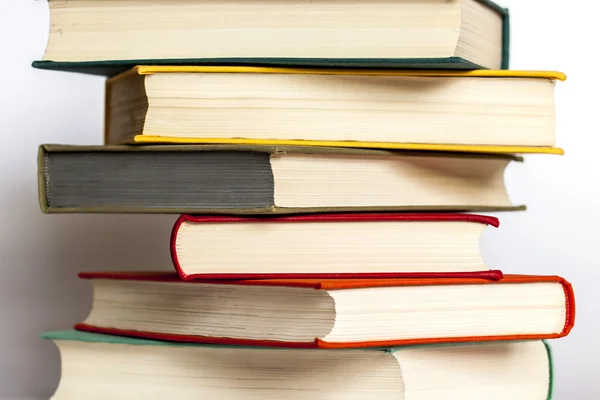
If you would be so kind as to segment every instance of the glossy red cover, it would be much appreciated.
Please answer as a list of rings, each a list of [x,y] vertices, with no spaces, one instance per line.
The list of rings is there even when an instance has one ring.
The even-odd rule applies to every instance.
[[[209,215],[205,216],[181,215],[175,223],[171,234],[170,243],[171,259],[176,270],[182,280],[207,279],[284,279],[289,278],[326,279],[349,278],[376,278],[380,279],[391,278],[480,278],[496,280],[502,278],[502,272],[498,270],[489,270],[473,272],[431,273],[364,273],[342,274],[329,273],[311,274],[263,274],[259,273],[247,274],[186,274],[182,268],[177,255],[176,245],[178,232],[183,222],[204,223],[253,222],[266,222],[297,223],[318,221],[323,223],[345,221],[364,221],[368,222],[377,221],[394,221],[435,222],[446,221],[479,223],[499,227],[499,220],[494,217],[473,214],[451,213],[342,213],[338,214],[316,214],[293,216],[269,217],[248,217]]]

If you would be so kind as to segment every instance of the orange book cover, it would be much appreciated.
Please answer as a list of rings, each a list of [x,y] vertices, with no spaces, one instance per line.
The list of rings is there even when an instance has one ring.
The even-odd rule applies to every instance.
[[[81,323],[74,327],[79,330],[100,333],[171,341],[239,345],[254,345],[307,348],[344,348],[385,347],[405,345],[502,340],[533,340],[558,338],[568,335],[575,323],[575,300],[571,284],[559,276],[506,275],[500,280],[473,278],[439,278],[421,279],[417,278],[393,279],[267,279],[245,280],[206,280],[182,281],[176,273],[137,272],[101,272],[99,273],[80,273],[80,279],[111,279],[135,281],[174,282],[189,285],[215,284],[224,285],[240,285],[297,287],[318,290],[347,290],[367,288],[447,285],[493,285],[543,283],[559,283],[564,290],[565,308],[565,319],[563,328],[558,332],[549,332],[541,334],[532,334],[526,333],[515,335],[487,336],[435,337],[419,338],[415,339],[334,343],[315,338],[314,342],[287,342],[271,340],[255,340],[239,338],[217,337],[209,337],[151,332],[140,330],[124,330]]]

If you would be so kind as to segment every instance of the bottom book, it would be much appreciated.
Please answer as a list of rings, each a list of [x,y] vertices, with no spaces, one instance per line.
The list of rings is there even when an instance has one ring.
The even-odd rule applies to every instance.
[[[143,399],[147,400],[171,398],[180,400],[197,399],[334,399],[423,400],[427,399],[496,400],[544,400],[552,398],[552,365],[550,348],[544,341],[510,341],[362,349],[300,349],[227,346],[175,343],[73,331],[46,333],[43,338],[55,341],[60,350],[62,361],[62,379],[52,399]]]

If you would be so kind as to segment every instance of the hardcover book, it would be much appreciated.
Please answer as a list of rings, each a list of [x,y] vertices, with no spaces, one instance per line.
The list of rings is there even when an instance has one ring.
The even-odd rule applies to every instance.
[[[523,340],[557,338],[567,335],[574,324],[575,306],[571,284],[556,276],[532,276],[506,275],[500,280],[470,278],[404,279],[303,279],[182,281],[175,273],[80,273],[81,278],[90,279],[93,286],[93,302],[90,314],[83,323],[76,325],[78,330],[127,336],[185,342],[307,348],[349,348],[478,341]]]
[[[402,152],[320,147],[240,145],[72,146],[42,145],[38,157],[40,205],[43,211],[50,213],[97,212],[228,214],[280,214],[332,211],[467,211],[521,210],[525,207],[510,202],[504,182],[504,170],[511,161],[521,162],[521,158],[508,155],[490,155],[408,151]]]
[[[282,68],[216,67],[173,67],[141,66],[108,80],[106,90],[106,144],[140,143],[202,143],[300,145],[425,150],[520,153],[562,153],[555,147],[555,116],[554,93],[556,80],[566,79],[563,74],[554,72],[477,70],[464,72],[398,70],[394,71]]]
[[[43,338],[54,341],[60,350],[62,369],[61,380],[52,400],[69,400],[78,398],[127,400],[132,399],[162,400],[168,397],[180,400],[263,399],[279,400],[284,399],[301,400],[343,399],[366,400],[430,399],[543,400],[551,398],[553,383],[552,357],[550,347],[541,341],[475,343],[429,346],[416,346],[370,349],[331,350],[315,349],[282,349],[255,347],[192,345],[70,331],[46,333]]]
[[[543,400],[552,398],[553,380],[552,354],[549,344],[539,341],[452,344],[444,346],[414,346],[371,349],[333,350],[311,349],[280,349],[255,347],[192,345],[70,331],[45,333],[42,338],[54,341],[60,350],[62,369],[61,381],[52,399],[57,400],[80,398],[129,400],[133,398],[155,400],[171,397],[180,400],[197,400],[199,394],[206,400],[229,399],[294,399],[301,400],[343,399],[366,400],[431,399]]]
[[[44,60],[33,63],[36,68],[57,69],[111,75],[141,64],[268,65],[389,68],[506,69],[509,63],[509,18],[507,10],[487,0],[374,0],[358,2],[322,0],[308,2],[296,0],[245,1],[237,0],[207,1],[185,0],[154,1],[144,0],[50,0],[50,33]]]
[[[459,274],[488,271],[480,255],[480,235],[488,225],[496,227],[500,224],[496,218],[477,215],[436,213],[427,214],[356,213],[352,214],[324,214],[261,218],[249,217],[182,215],[175,224],[171,236],[171,253],[174,265],[182,279],[206,278],[223,278],[324,277],[393,277],[405,274]]]

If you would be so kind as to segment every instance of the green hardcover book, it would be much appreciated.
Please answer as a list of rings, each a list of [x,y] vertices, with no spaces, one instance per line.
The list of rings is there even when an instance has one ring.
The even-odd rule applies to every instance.
[[[165,342],[72,331],[45,333],[42,338],[53,340],[60,349],[62,368],[61,380],[52,400],[81,398],[90,399],[124,399],[141,398],[149,400],[171,398],[180,400],[247,399],[300,399],[305,400],[338,399],[371,400],[426,399],[546,400],[552,398],[552,365],[549,347],[542,341],[508,341],[370,349],[350,349],[336,350],[222,346]]]
[[[229,0],[214,2],[183,0],[156,1],[124,0],[96,0],[78,1],[50,0],[50,35],[44,59],[33,64],[36,68],[74,71],[111,76],[137,65],[248,65],[322,67],[441,69],[507,69],[509,65],[509,15],[507,10],[487,0],[381,0],[354,2],[332,0],[306,1],[293,0],[251,1]]]
[[[504,181],[504,171],[508,164],[523,159],[512,156],[440,152],[392,151],[301,146],[287,147],[256,145],[173,145],[141,146],[76,146],[42,145],[39,152],[39,193],[42,211],[51,213],[97,212],[224,214],[285,214],[302,212],[371,211],[471,211],[523,210],[523,206],[514,205],[508,197]]]

